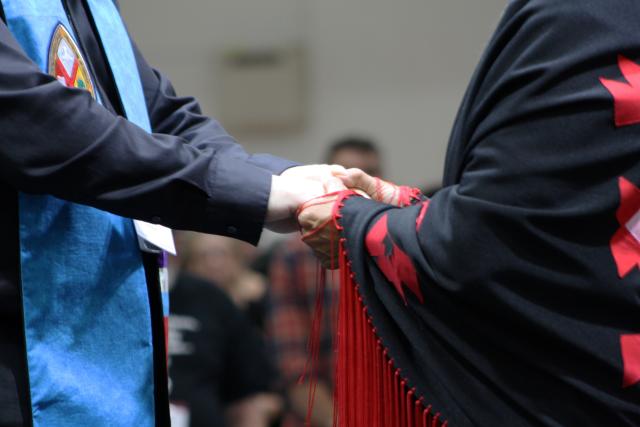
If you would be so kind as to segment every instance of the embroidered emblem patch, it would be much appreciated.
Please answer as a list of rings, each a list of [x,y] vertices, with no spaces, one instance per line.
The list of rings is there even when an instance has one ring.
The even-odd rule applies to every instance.
[[[91,93],[92,97],[96,99],[94,86],[85,62],[75,42],[69,33],[62,24],[59,24],[54,31],[51,42],[48,57],[48,73],[53,76],[64,85],[67,87],[84,89]]]

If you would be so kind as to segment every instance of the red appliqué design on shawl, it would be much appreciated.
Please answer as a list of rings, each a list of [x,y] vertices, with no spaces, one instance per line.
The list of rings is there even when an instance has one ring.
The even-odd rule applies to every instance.
[[[616,213],[620,227],[611,239],[610,244],[612,254],[615,261],[620,278],[624,278],[636,267],[640,267],[640,241],[633,235],[640,236],[640,190],[633,184],[621,176],[619,179],[620,201],[620,205]]]
[[[619,127],[640,123],[640,65],[621,55],[618,55],[618,62],[621,72],[627,82],[623,82],[604,78],[600,78],[601,82],[611,94],[614,99],[615,121],[616,126]]]
[[[399,247],[395,243],[388,232],[388,217],[386,213],[376,223],[367,234],[366,239],[366,246],[370,255],[375,258],[378,266],[385,276],[394,286],[402,298],[406,305],[407,301],[404,291],[403,284],[418,298],[421,303],[425,302],[419,285],[417,272],[410,257]]]
[[[420,211],[416,220],[416,231],[417,233],[420,229],[425,218],[429,205],[430,200],[422,201],[422,205]]]
[[[640,334],[631,334],[629,335],[621,335],[620,339],[621,351],[624,366],[623,387],[630,387],[640,382]]]
[[[617,267],[619,277],[624,278],[635,268],[640,266],[640,189],[623,177],[619,177],[620,205],[616,213],[616,217],[620,226],[612,238],[610,243],[611,251]],[[629,387],[640,382],[640,334],[629,334],[620,336],[621,353],[623,361],[623,387]]]

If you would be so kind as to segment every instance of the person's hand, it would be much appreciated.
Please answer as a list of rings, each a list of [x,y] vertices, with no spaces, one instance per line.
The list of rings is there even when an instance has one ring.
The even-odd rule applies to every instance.
[[[344,176],[346,173],[346,169],[339,165],[316,164],[312,165],[304,165],[290,168],[282,172],[280,176],[284,177],[302,179],[308,179],[316,181],[325,182],[329,181],[338,176]]]
[[[273,176],[270,196],[268,202],[265,226],[270,229],[277,232],[289,232],[297,230],[296,212],[303,203],[327,193],[345,189],[344,185],[341,180],[334,176],[333,171],[339,171],[339,167],[334,167],[326,165],[312,165],[296,167],[289,169],[279,176]]]
[[[337,262],[338,256],[340,235],[335,215],[337,207],[336,204],[339,203],[340,192],[337,193],[333,192],[310,200],[301,205],[298,211],[298,220],[302,235],[302,240],[312,249],[324,268],[331,269],[338,268]]]
[[[302,204],[298,210],[297,216],[302,236],[302,240],[312,249],[324,268],[329,269],[334,269],[338,268],[339,245],[340,239],[340,227],[337,220],[340,205],[347,197],[354,196],[358,196],[369,197],[357,189],[348,191],[343,189],[339,191],[327,194],[308,201]]]
[[[406,186],[400,186],[369,175],[359,169],[353,168],[335,175],[341,179],[346,187],[361,190],[374,200],[395,206],[401,207],[408,206],[413,198],[417,198],[420,193],[418,189],[411,188]]]

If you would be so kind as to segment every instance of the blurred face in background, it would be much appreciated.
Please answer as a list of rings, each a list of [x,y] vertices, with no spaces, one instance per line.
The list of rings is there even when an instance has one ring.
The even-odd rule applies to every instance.
[[[199,234],[195,234],[189,244],[188,258],[185,263],[184,267],[187,272],[191,274],[212,282],[220,286],[225,287],[233,282],[244,271],[244,261],[243,252],[241,248],[241,243],[232,239],[221,236]]]
[[[372,176],[382,176],[380,155],[376,152],[352,148],[342,148],[333,153],[330,159],[330,163],[344,166],[346,168],[357,168],[362,170]]]

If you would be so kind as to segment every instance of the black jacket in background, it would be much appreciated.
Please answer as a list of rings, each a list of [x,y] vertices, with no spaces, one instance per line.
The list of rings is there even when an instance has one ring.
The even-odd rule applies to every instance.
[[[181,275],[170,292],[171,308],[170,331],[170,364],[171,400],[189,406],[192,427],[225,426],[224,411],[227,405],[253,394],[271,391],[276,379],[276,371],[269,357],[263,337],[247,316],[237,308],[226,294],[215,285],[192,276]]]

